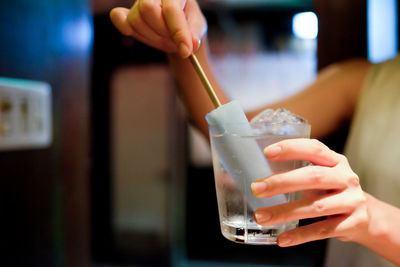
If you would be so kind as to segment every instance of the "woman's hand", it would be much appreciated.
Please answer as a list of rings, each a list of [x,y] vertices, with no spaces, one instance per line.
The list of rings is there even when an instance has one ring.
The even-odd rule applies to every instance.
[[[367,203],[367,197],[361,188],[358,176],[351,170],[346,157],[333,151],[317,140],[303,139],[289,139],[274,144],[266,148],[264,152],[267,158],[273,161],[302,160],[312,162],[309,166],[282,173],[275,174],[256,181],[252,185],[252,193],[258,197],[268,197],[289,192],[304,191],[302,199],[280,205],[258,209],[255,213],[255,220],[262,225],[271,225],[301,219],[327,216],[327,219],[282,233],[278,238],[278,245],[283,247],[296,245],[311,241],[335,237],[344,241],[361,241],[367,235],[370,219]]]
[[[136,0],[131,9],[118,7],[111,10],[110,15],[111,20],[117,29],[124,35],[131,36],[144,43],[155,48],[168,53],[179,53],[181,57],[185,58],[198,49],[201,39],[205,34],[207,30],[207,23],[196,1],[194,0]]]

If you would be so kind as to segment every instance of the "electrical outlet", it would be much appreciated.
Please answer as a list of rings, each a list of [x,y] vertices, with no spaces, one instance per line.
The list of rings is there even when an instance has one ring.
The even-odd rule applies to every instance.
[[[52,138],[51,89],[50,85],[44,82],[0,77],[0,150],[31,149],[48,147],[51,143]]]

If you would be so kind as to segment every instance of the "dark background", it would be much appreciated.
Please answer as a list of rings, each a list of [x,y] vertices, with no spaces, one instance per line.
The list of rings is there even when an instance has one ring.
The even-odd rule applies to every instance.
[[[0,266],[90,266],[94,264],[136,264],[165,266],[171,263],[171,247],[165,247],[147,256],[122,253],[115,246],[111,225],[112,207],[111,203],[110,140],[108,129],[110,124],[109,79],[116,68],[124,64],[139,64],[151,62],[165,62],[164,55],[121,36],[112,26],[106,13],[91,14],[90,2],[83,0],[68,0],[50,1],[17,0],[13,1],[2,1],[0,12],[0,76],[47,81],[53,88],[53,143],[47,149],[0,152],[0,210],[2,225],[0,235]],[[185,218],[186,229],[184,253],[189,260],[207,260],[264,263],[270,254],[275,258],[270,264],[292,264],[320,266],[325,242],[317,242],[285,250],[284,254],[292,257],[283,257],[280,248],[247,247],[226,241],[220,235],[217,221],[208,221],[203,230],[216,240],[200,238],[206,234],[191,231],[197,229],[195,209],[209,208],[211,217],[217,218],[216,211],[214,186],[206,183],[198,184],[192,179],[186,183],[187,208]],[[319,18],[318,55],[318,67],[321,68],[339,60],[367,56],[366,0],[316,0],[309,6],[302,6],[268,9],[241,9],[231,11],[239,18],[258,17],[262,22],[264,17],[287,16],[302,10],[314,10]],[[84,20],[95,35],[88,43],[71,43],[62,36],[67,26],[72,31],[80,29],[75,22]],[[344,124],[343,130],[324,141],[340,152],[348,130]],[[197,177],[212,176],[211,170],[188,165],[186,169],[187,175]],[[208,202],[199,202],[200,193],[208,192]],[[212,14],[210,10],[207,14],[212,22]]]

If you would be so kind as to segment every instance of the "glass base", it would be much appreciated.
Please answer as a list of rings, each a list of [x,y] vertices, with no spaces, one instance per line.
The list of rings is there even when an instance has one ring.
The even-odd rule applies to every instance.
[[[282,233],[289,230],[297,227],[299,221],[295,221],[277,225],[269,226],[261,226],[254,222],[249,222],[247,225],[247,231],[243,224],[244,223],[239,224],[235,222],[231,220],[229,221],[224,221],[221,225],[221,230],[224,237],[232,241],[237,243],[257,245],[277,245],[277,237]],[[243,220],[240,221],[243,222]]]

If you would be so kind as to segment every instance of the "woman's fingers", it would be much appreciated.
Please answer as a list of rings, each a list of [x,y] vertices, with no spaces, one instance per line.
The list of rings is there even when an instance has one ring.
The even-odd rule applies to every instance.
[[[335,237],[336,238],[342,241],[353,241],[362,238],[368,230],[369,220],[369,214],[367,210],[366,203],[361,204],[350,214],[345,214],[330,216],[326,219],[312,224],[296,228],[292,230],[282,233],[278,238],[278,245],[283,247],[296,245],[312,241]]]
[[[143,19],[146,24],[155,32],[161,36],[165,38],[170,38],[170,33],[168,28],[163,17],[162,4],[161,0],[137,0],[138,4],[138,10],[140,15]]]
[[[187,0],[163,0],[162,4],[163,6],[163,14],[172,39],[178,48],[179,54],[184,58],[188,57],[192,53],[193,49],[192,35],[190,31],[189,27],[184,11]]]
[[[313,218],[341,214],[349,214],[366,202],[365,196],[351,191],[345,191],[338,193],[333,193],[324,196],[311,199],[306,198],[283,204],[259,209],[255,212],[254,216],[257,223],[263,225],[271,225],[307,218]]]
[[[137,7],[133,7],[127,17],[129,23],[133,30],[143,36],[147,36],[145,37],[150,40],[157,41],[161,39],[162,37],[151,28],[146,23],[142,18],[140,14],[139,10]],[[138,5],[138,2],[134,4]]]
[[[110,17],[113,23],[119,31],[125,35],[132,36],[148,45],[163,51],[171,53],[179,52],[182,57],[188,57],[193,51],[198,49],[200,38],[204,35],[207,28],[207,23],[196,1],[192,0],[137,0],[131,9],[121,8],[115,8],[110,13]]]
[[[325,166],[330,167],[336,166],[344,157],[337,153],[331,150],[325,145],[319,141],[314,139],[306,139],[299,138],[295,139],[289,139],[278,142],[267,147],[264,151],[265,156],[270,160],[276,161],[299,160],[308,161],[316,165],[321,165]]]
[[[119,7],[112,9],[110,13],[110,18],[114,26],[123,34],[127,36],[129,36],[133,34],[133,30],[129,23],[128,24],[127,18],[130,11],[129,9],[120,7]]]
[[[176,52],[177,48],[173,42],[169,38],[165,38],[157,33],[150,27],[146,24],[140,15],[138,10],[135,5],[131,10],[124,8],[115,8],[110,12],[110,16],[111,20],[114,25],[122,34],[135,37],[138,40],[148,45],[160,50],[167,52]]]
[[[148,45],[159,50],[169,53],[173,53],[177,51],[177,49],[175,45],[167,40],[161,39],[157,41],[151,40],[147,38],[147,36],[142,35],[139,33],[135,31],[134,30],[132,36],[139,41]]]
[[[253,194],[257,197],[269,197],[280,194],[299,191],[310,190],[345,190],[349,188],[360,188],[360,184],[358,176],[351,170],[345,157],[331,150],[318,141],[306,139],[290,139],[275,144],[268,147],[265,151],[266,156],[271,160],[302,160],[311,161],[315,163],[323,164],[325,166],[315,165],[311,165],[297,169],[281,173],[274,174],[268,177],[257,180],[251,184],[251,189]]]
[[[339,172],[340,168],[331,168],[311,165],[311,166],[304,167],[286,172],[274,174],[268,177],[257,180],[251,184],[251,189],[253,194],[257,197],[270,197],[279,194],[314,189],[326,190],[333,189],[343,189],[346,187],[346,183],[345,179],[338,179],[337,177],[345,176]]]
[[[139,6],[140,2],[136,2],[136,6],[134,6],[131,10],[127,18],[129,23],[133,30],[136,34],[143,37],[147,40],[150,40],[147,44],[157,48],[160,48],[165,51],[170,51],[171,49],[175,52],[177,51],[176,47],[172,41],[167,37],[162,36],[146,23],[143,16],[140,14],[140,10]]]
[[[347,219],[347,216],[334,216],[322,221],[321,221],[308,225],[296,228],[292,230],[285,232],[278,236],[277,242],[279,246],[284,247],[292,246],[302,244],[307,242],[340,236],[343,232],[341,224]]]
[[[278,238],[278,245],[283,246],[290,246],[326,238],[335,237],[341,240],[355,240],[364,233],[368,227],[369,216],[366,196],[360,186],[359,178],[351,169],[345,157],[331,150],[320,142],[316,140],[304,139],[288,139],[269,146],[264,150],[265,156],[272,161],[282,161],[295,160],[310,161],[312,165],[298,169],[272,175],[266,178],[258,180],[252,184],[252,193],[258,197],[269,197],[279,194],[298,191],[305,191],[308,195],[299,200],[275,206],[267,207],[256,210],[254,217],[257,223],[263,225],[273,225],[300,219],[322,217],[329,216],[326,220],[291,230],[282,234]]]

